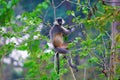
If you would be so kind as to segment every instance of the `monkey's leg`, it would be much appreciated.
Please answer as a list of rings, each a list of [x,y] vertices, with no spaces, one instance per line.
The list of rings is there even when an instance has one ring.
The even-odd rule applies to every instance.
[[[66,54],[67,53],[69,54],[65,56],[67,59],[68,63],[70,67],[76,70],[77,73],[78,69],[77,66],[73,64],[70,51],[64,48],[58,48],[60,47],[56,48],[55,49],[56,52]]]
[[[70,50],[68,50],[64,48],[56,47],[58,48],[54,48],[56,52],[65,54],[70,52],[68,51]]]
[[[70,53],[67,57],[67,60],[70,67],[76,70],[77,73],[78,71],[77,65],[75,65],[73,64],[71,55]]]

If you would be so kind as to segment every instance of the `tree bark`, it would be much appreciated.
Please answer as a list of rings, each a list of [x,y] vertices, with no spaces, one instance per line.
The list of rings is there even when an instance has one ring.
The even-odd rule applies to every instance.
[[[120,49],[116,48],[116,45],[117,47],[119,42],[116,40],[117,37],[120,38],[119,33],[120,35],[120,27],[119,29],[120,25],[120,21],[114,21],[111,28],[111,39],[112,37],[111,49],[110,62],[110,80],[113,80],[115,76],[116,72],[117,61],[118,63],[120,61],[119,57],[120,55],[116,53],[120,52],[119,49],[120,51]]]

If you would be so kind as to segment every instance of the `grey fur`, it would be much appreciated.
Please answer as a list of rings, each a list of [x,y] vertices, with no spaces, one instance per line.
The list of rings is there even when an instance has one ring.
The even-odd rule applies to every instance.
[[[57,22],[60,21],[56,19],[56,21],[55,21],[53,26],[50,30],[50,33],[49,31],[51,42],[52,40],[54,36],[54,35],[59,33],[65,35],[67,35],[71,33],[72,31],[67,29],[62,26],[63,22]],[[60,53],[67,54],[65,53],[70,53],[70,51],[68,49],[64,48],[55,47],[53,44],[55,52]],[[72,64],[72,61],[70,57],[68,56],[67,58],[69,65],[70,66],[75,69],[77,70],[75,71],[78,71],[77,66]],[[60,20],[63,21],[65,20]],[[61,19],[62,19],[62,18],[61,17]],[[59,69],[58,68],[58,70],[59,70]]]

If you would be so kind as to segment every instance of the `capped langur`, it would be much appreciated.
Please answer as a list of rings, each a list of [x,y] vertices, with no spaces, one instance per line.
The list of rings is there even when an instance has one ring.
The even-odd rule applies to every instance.
[[[71,29],[70,30],[63,27],[63,24],[66,22],[61,18],[56,18],[54,22],[54,24],[52,28],[51,27],[50,31],[49,35],[50,33],[50,38],[53,45],[54,46],[54,50],[58,53],[64,54],[64,55],[68,53],[69,55],[70,53],[70,51],[68,49],[68,44],[64,42],[63,37],[65,35],[67,35],[71,33],[72,32],[74,31]],[[72,61],[71,56],[66,56],[67,59],[70,67],[75,69],[77,72],[78,70],[76,65],[73,65]]]

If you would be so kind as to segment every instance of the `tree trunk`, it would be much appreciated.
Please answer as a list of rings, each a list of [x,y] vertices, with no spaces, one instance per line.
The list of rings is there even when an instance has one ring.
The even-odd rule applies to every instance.
[[[119,36],[120,32],[120,21],[117,21],[113,22],[111,29],[112,33],[111,34],[112,42],[111,46],[111,50],[110,63],[110,80],[113,80],[115,76],[116,72],[117,61],[118,63],[120,61],[119,56],[120,55],[116,53],[118,53],[120,49],[117,48],[119,42],[120,34]],[[118,40],[117,41],[117,39],[118,39]]]

